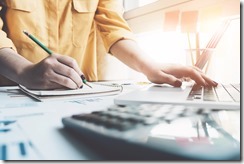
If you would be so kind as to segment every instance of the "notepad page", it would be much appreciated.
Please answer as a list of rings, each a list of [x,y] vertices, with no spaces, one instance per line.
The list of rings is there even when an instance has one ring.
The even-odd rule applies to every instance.
[[[102,85],[89,83],[92,87],[93,88],[90,88],[85,85],[80,89],[73,89],[75,90],[69,89],[64,89],[46,90],[36,90],[28,89],[25,87],[21,85],[19,85],[19,87],[29,93],[34,95],[45,96],[53,96],[70,95],[87,94],[94,94],[108,92],[112,92],[121,90],[121,88],[117,86]]]

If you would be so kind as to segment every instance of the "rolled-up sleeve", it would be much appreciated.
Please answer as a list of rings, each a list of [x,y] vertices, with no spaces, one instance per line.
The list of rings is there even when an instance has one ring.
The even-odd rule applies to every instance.
[[[99,2],[97,10],[95,15],[95,19],[98,30],[104,43],[105,48],[108,53],[110,49],[110,48],[113,44],[119,40],[124,39],[135,40],[135,38],[129,27],[127,23],[123,17],[123,13],[124,11],[120,0],[99,0]]]
[[[16,48],[11,40],[8,38],[6,33],[2,30],[3,28],[4,22],[3,24],[2,16],[3,14],[1,13],[2,8],[0,5],[0,14],[1,12],[0,16],[1,16],[0,19],[0,49],[3,48],[11,48],[16,51]]]
[[[2,16],[3,16],[2,12],[2,8],[0,5],[0,17],[1,15],[0,20],[0,49],[3,48],[11,48],[16,51],[16,48],[13,43],[7,36],[7,35],[3,30],[3,21]]]

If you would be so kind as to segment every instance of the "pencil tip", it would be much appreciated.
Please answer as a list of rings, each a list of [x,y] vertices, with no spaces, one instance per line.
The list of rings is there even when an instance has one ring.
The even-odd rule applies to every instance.
[[[27,36],[28,34],[29,33],[25,30],[23,30],[23,34],[24,32]]]
[[[86,82],[86,85],[90,87],[91,89],[92,87],[88,84]]]

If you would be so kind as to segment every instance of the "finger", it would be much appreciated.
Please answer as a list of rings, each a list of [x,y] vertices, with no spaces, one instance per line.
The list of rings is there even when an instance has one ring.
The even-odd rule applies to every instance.
[[[198,84],[200,85],[207,86],[207,82],[205,80],[201,75],[201,73],[200,73],[194,69],[193,69],[189,67],[190,68],[185,69],[185,75],[187,75],[192,79]]]
[[[66,77],[67,78],[71,79],[76,85],[76,88],[80,88],[83,84],[79,74],[72,68],[62,63],[57,60],[56,61],[56,56],[54,61],[53,59],[52,66],[53,73],[54,71],[55,73]],[[67,86],[63,83],[62,81],[62,85]]]
[[[57,66],[53,68],[55,72],[70,79],[75,83],[76,83],[78,89],[79,88],[83,85],[83,84],[82,80],[80,76],[74,69],[67,66],[61,63],[57,63]]]
[[[204,73],[201,69],[195,66],[191,66],[192,68],[202,73]]]
[[[62,75],[56,72],[53,72],[53,75],[50,80],[51,82],[56,83],[65,87],[72,89],[77,89],[77,84],[72,80],[68,77]]]
[[[47,86],[43,88],[46,89],[55,89],[68,88],[64,86],[57,83],[53,81],[49,81],[48,85],[45,85]]]
[[[218,84],[218,83],[212,80],[204,74],[201,74],[201,75],[207,83],[209,86],[214,86],[215,88]]]
[[[181,81],[185,81],[188,82],[192,80],[191,78],[187,77],[183,77],[179,79],[181,79]]]
[[[45,71],[45,73],[43,75],[43,83],[42,81],[39,85],[40,89],[56,89],[66,87],[72,89],[76,89],[77,87],[76,83],[74,83],[71,79],[57,73],[53,70],[53,67]],[[54,65],[55,65],[55,62],[51,63]],[[37,86],[36,89],[38,88]]]
[[[56,57],[59,62],[64,64],[74,69],[79,75],[80,77],[82,74],[82,73],[75,59],[72,58],[67,56],[59,55],[56,54]]]
[[[161,72],[162,80],[161,78],[160,83],[166,83],[171,85],[175,87],[180,87],[182,85],[182,81],[171,75]]]
[[[190,67],[197,71],[196,73],[200,73],[200,74],[204,80],[205,82],[205,86],[215,86],[215,88],[218,84],[218,83],[212,80],[204,74],[204,72],[200,69],[197,67],[194,66]]]

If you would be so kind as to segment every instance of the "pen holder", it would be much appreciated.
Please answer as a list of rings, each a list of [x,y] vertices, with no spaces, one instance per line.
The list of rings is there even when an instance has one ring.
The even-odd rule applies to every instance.
[[[207,72],[209,68],[209,64],[211,64],[211,60],[212,56],[214,53],[215,49],[211,48],[204,48],[200,49],[185,49],[185,64],[189,66],[196,66],[202,70],[206,73]]]

